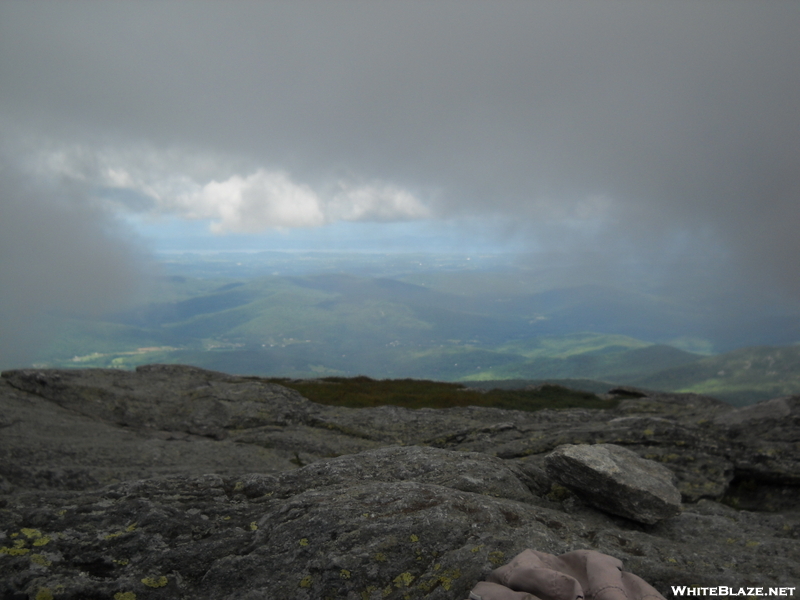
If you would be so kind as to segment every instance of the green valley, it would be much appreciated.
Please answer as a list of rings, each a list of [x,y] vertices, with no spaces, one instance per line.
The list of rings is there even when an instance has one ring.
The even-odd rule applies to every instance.
[[[487,385],[491,382],[517,381],[521,384],[571,381],[570,386],[595,391],[622,384],[654,389],[698,392],[741,404],[777,395],[800,392],[800,346],[786,343],[800,339],[800,320],[791,315],[763,328],[760,347],[730,348],[732,336],[725,320],[735,318],[719,310],[717,316],[678,299],[643,291],[621,290],[597,285],[568,288],[549,288],[546,278],[524,270],[503,270],[488,258],[467,262],[456,259],[379,261],[373,257],[313,257],[280,264],[285,273],[274,274],[274,261],[256,257],[179,258],[154,282],[149,301],[123,312],[94,319],[54,319],[52,325],[53,339],[36,360],[38,366],[131,368],[153,362],[184,363],[226,372],[273,377],[305,378],[330,377],[413,378]],[[687,351],[698,348],[715,349],[716,354]]]

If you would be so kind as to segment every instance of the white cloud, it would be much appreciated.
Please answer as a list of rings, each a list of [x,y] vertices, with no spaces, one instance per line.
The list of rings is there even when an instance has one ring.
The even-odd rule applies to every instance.
[[[135,185],[129,173],[121,169],[110,168],[106,170],[106,176],[109,182],[113,187],[122,188],[131,188]]]
[[[423,203],[407,190],[391,185],[376,184],[355,186],[345,183],[340,183],[341,191],[333,197],[326,210],[329,217],[333,220],[360,221],[389,221],[422,219],[430,216],[430,211]]]
[[[339,221],[376,221],[385,222],[424,219],[430,216],[429,208],[412,193],[398,186],[378,181],[363,185],[342,181],[322,192],[294,179],[284,171],[259,168],[247,175],[238,174],[228,161],[218,158],[218,168],[208,167],[215,162],[213,157],[201,156],[193,157],[187,153],[158,151],[151,148],[103,148],[94,150],[80,145],[50,149],[30,162],[35,172],[52,178],[73,180],[97,189],[116,210],[167,214],[189,219],[211,221],[210,230],[218,234],[255,233],[266,230],[316,227]],[[108,189],[134,193],[144,201],[135,202],[126,197],[107,193]]]
[[[254,233],[270,228],[316,227],[326,223],[319,196],[310,187],[293,182],[284,172],[270,172],[260,169],[246,177],[235,175],[221,182],[214,180],[194,192],[173,198],[164,199],[166,204],[171,204],[189,218],[202,218],[215,220],[210,229],[216,233]]]
[[[178,195],[158,193],[157,197],[161,210],[181,214],[190,219],[213,219],[211,230],[215,233],[255,233],[273,228],[297,228],[316,227],[339,221],[400,221],[422,219],[431,216],[428,208],[410,192],[393,185],[378,183],[366,185],[339,184],[339,192],[330,197],[318,193],[308,185],[295,182],[284,172],[260,169],[248,176],[234,175],[222,181],[214,180],[202,186],[195,186],[192,191]]]

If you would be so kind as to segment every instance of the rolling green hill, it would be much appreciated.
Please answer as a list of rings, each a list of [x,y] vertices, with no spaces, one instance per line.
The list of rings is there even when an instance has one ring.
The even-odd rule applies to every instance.
[[[420,274],[405,280],[327,272],[319,275],[264,276],[251,278],[166,276],[153,286],[153,301],[126,312],[95,319],[53,320],[54,340],[36,362],[42,366],[108,367],[129,368],[152,362],[185,363],[228,372],[276,377],[369,376],[375,378],[412,378],[444,381],[543,380],[587,380],[665,390],[694,391],[739,403],[800,391],[800,346],[744,348],[715,356],[686,352],[685,347],[712,348],[715,339],[690,327],[705,316],[672,301],[595,286],[536,292],[527,280],[503,280],[501,273],[455,272]],[[677,338],[685,341],[684,350],[667,343]]]
[[[633,384],[648,388],[700,393],[720,398],[735,404],[744,404],[780,396],[800,393],[800,345],[744,348],[717,356],[703,358],[692,363],[664,370],[633,380]]]
[[[625,345],[620,344],[619,336],[604,336],[596,334],[571,334],[563,339],[545,338],[543,348],[537,350],[534,358],[521,362],[507,364],[464,378],[468,380],[512,379],[557,379],[580,378],[598,379],[618,383],[630,383],[668,368],[687,365],[699,360],[701,356],[664,345],[648,345],[643,342],[626,338]],[[586,351],[581,351],[573,344],[584,339],[588,342]],[[566,354],[559,354],[559,348],[570,348]],[[552,354],[546,354],[547,347],[552,350]],[[609,340],[603,345],[603,338]]]

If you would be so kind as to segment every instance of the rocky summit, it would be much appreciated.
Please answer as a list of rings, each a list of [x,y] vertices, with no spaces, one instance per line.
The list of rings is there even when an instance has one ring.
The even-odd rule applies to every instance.
[[[620,400],[613,408],[518,411],[476,407],[414,410],[392,407],[353,409],[315,404],[291,390],[253,377],[232,376],[185,366],[151,365],[130,372],[114,370],[21,370],[4,372],[0,384],[0,600],[298,599],[464,599],[496,569],[527,549],[554,555],[593,549],[616,559],[668,598],[681,597],[675,586],[724,587],[734,596],[749,588],[791,588],[800,596],[800,395],[737,409],[706,396],[615,391]]]

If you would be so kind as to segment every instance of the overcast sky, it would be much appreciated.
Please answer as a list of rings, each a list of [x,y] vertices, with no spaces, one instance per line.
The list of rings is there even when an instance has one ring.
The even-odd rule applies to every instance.
[[[546,257],[587,265],[596,273],[634,259],[662,270],[678,284],[686,270],[712,272],[733,290],[757,287],[800,296],[800,3],[795,1],[591,2],[459,2],[1,2],[0,13],[0,159],[3,163],[0,232],[3,326],[10,329],[9,306],[32,311],[74,306],[90,295],[97,310],[132,292],[119,281],[135,282],[143,251],[168,241],[213,247],[218,239],[272,247],[295,232],[323,246],[338,235],[376,239],[399,229],[433,241],[440,226],[453,250],[481,239],[487,248],[525,248]]]

